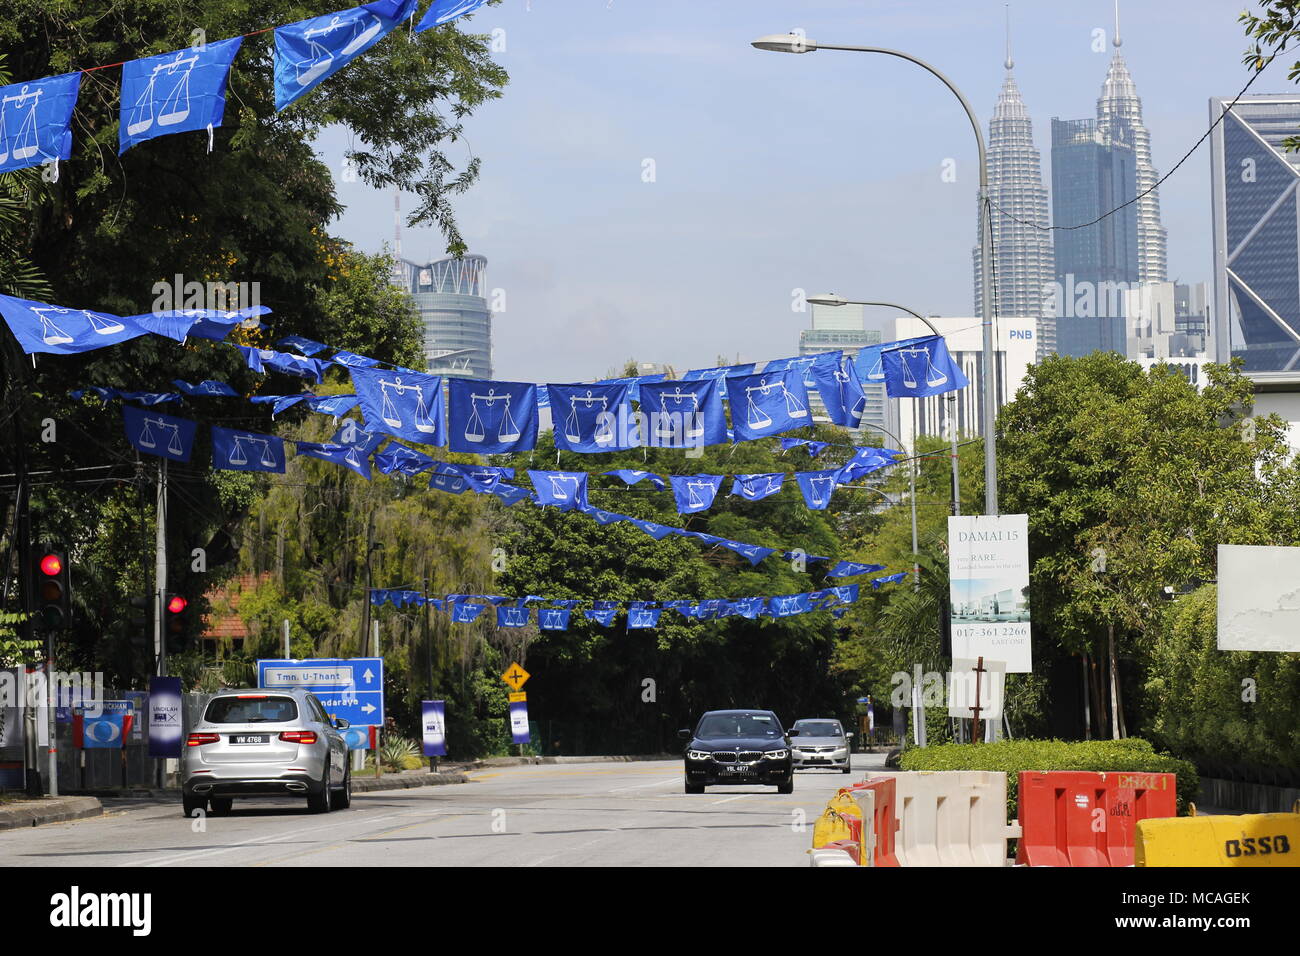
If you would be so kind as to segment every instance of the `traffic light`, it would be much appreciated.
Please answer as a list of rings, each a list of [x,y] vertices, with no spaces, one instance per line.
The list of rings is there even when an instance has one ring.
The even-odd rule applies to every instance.
[[[36,571],[34,576],[36,596],[35,607],[39,623],[48,630],[57,630],[71,623],[69,568],[62,550],[42,549],[37,552]]]
[[[167,634],[166,639],[168,653],[178,654],[187,650],[189,641],[189,616],[187,612],[188,602],[186,598],[180,595],[170,595],[165,606],[166,616]]]
[[[133,644],[139,647],[148,647],[151,641],[150,632],[151,609],[153,602],[149,596],[137,596],[129,599],[129,606],[131,611],[128,621],[130,629],[130,639]]]

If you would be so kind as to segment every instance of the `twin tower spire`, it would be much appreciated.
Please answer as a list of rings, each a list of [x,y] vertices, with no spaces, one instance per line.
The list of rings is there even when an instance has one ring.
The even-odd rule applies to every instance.
[[[1055,352],[1055,339],[1050,302],[1045,304],[1044,291],[1061,278],[1054,251],[1048,216],[1048,196],[1044,185],[1040,154],[1033,144],[1032,124],[1014,76],[1009,13],[1008,9],[1004,66],[1006,73],[989,127],[988,168],[994,250],[996,313],[1008,316],[1029,316],[1049,320],[1040,324],[1040,351]],[[1134,192],[1122,198],[1143,194],[1136,204],[1136,262],[1132,264],[1137,282],[1166,280],[1166,232],[1161,226],[1158,194],[1153,188],[1158,176],[1151,162],[1149,133],[1142,122],[1141,102],[1121,51],[1118,4],[1116,0],[1112,58],[1098,99],[1094,135],[1101,144],[1122,144],[1133,151]],[[977,244],[973,252],[976,313],[982,290],[981,261]],[[1054,225],[1076,225],[1062,220]]]

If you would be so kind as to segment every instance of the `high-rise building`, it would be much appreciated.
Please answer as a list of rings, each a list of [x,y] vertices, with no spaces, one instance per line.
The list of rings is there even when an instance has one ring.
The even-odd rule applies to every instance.
[[[1055,274],[1053,311],[1056,318],[1056,352],[1061,355],[1081,356],[1100,349],[1127,352],[1123,304],[1124,294],[1139,282],[1138,218],[1135,204],[1122,206],[1135,195],[1136,179],[1135,151],[1129,143],[1109,140],[1092,119],[1062,120],[1052,118],[1052,193],[1053,223],[1058,227],[1091,223],[1081,228],[1057,228],[1055,240]]]
[[[951,436],[947,428],[955,427],[959,436],[977,436],[983,432],[982,322],[980,318],[932,317],[928,319],[944,339],[949,353],[968,379],[969,385],[959,390],[919,399],[895,398],[897,432],[906,447],[910,447],[913,435]],[[1037,323],[1035,318],[999,316],[994,346],[995,404],[999,409],[1012,400],[1037,356],[1036,341]],[[924,323],[914,317],[898,317],[892,321],[892,341],[932,334]]]
[[[1126,292],[1124,311],[1127,318],[1128,338],[1127,357],[1132,360],[1182,358],[1206,358],[1208,319],[1207,287],[1205,283],[1185,285],[1168,282],[1148,282]]]
[[[1041,352],[1051,353],[1055,347],[1054,322],[1044,305],[1054,276],[1052,235],[1048,230],[1048,200],[1041,173],[1040,153],[1033,143],[1031,120],[1014,78],[1008,28],[1005,79],[990,122],[987,155],[988,188],[992,206],[990,220],[994,253],[994,305],[997,316],[1034,316],[1038,321],[1038,346]],[[977,210],[977,237],[973,251],[974,279],[974,310],[978,315],[982,310],[983,277],[978,214]]]
[[[1158,191],[1154,187],[1159,178],[1152,162],[1149,132],[1143,124],[1141,102],[1121,51],[1122,41],[1120,33],[1118,4],[1116,0],[1114,33],[1112,39],[1114,51],[1097,105],[1097,130],[1107,142],[1128,144],[1133,148],[1135,160],[1135,191],[1124,199],[1136,196],[1137,268],[1139,282],[1164,282],[1167,277],[1167,231],[1162,227]]]
[[[801,330],[799,344],[799,355],[804,356],[840,350],[851,355],[866,346],[881,343],[881,332],[865,329],[864,305],[848,304],[842,306],[812,305],[812,328]],[[888,426],[888,402],[884,385],[863,383],[866,405],[860,427],[879,432]],[[826,416],[817,391],[810,391],[814,416]]]
[[[1228,111],[1231,98],[1210,99],[1211,140],[1212,212],[1214,243],[1214,335],[1216,360],[1223,362],[1240,357],[1247,373],[1300,377],[1300,204],[1296,198],[1300,175],[1300,155],[1288,152],[1281,143],[1300,129],[1300,96],[1293,94],[1245,95]]]
[[[397,260],[396,283],[413,296],[423,322],[426,369],[431,374],[491,379],[492,372],[491,312],[485,294],[485,257],[477,255],[467,255],[461,258],[449,258],[422,265],[405,259]]]

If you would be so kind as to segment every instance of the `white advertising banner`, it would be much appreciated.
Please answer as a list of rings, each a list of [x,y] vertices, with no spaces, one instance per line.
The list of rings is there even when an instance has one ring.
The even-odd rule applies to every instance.
[[[1029,577],[1027,514],[994,516],[970,515],[948,517],[952,646],[953,658],[984,658],[1005,662],[1006,673],[1032,673],[1028,593]]]

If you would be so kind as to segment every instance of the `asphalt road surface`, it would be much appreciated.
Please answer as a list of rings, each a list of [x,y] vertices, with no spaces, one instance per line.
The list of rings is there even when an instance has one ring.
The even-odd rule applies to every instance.
[[[778,795],[773,787],[709,787],[703,795],[684,794],[682,761],[540,765],[494,768],[470,773],[472,783],[354,795],[351,809],[318,816],[307,812],[304,800],[237,800],[229,816],[190,821],[182,818],[179,801],[105,801],[105,817],[0,833],[0,866],[431,866],[807,866],[813,824],[836,789],[883,765],[883,755],[854,755],[854,774],[819,769],[796,773],[794,794]]]

